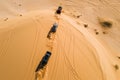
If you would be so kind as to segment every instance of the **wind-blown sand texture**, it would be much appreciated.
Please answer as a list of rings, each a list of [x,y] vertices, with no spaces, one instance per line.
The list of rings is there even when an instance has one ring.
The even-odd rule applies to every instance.
[[[0,0],[0,80],[120,80],[120,0]],[[40,61],[46,52],[46,51],[50,51],[52,54],[47,65],[43,69],[36,73],[35,71]],[[51,35],[51,39],[47,39],[47,35],[52,26],[55,22],[58,23],[57,33]],[[55,15],[55,11],[60,4],[63,8],[61,15]],[[103,26],[108,23],[112,25],[109,27]]]

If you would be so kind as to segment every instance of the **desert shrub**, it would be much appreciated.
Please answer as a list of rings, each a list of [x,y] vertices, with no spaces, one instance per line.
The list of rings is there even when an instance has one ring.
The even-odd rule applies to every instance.
[[[97,31],[97,29],[94,29],[94,31]]]
[[[88,26],[88,24],[84,24],[84,27],[87,28]]]
[[[17,5],[20,6],[22,6],[22,4]]]
[[[116,63],[116,65],[114,65],[114,67],[117,71],[119,68],[119,67]]]
[[[100,34],[98,33],[100,32],[96,32],[96,35]]]
[[[103,34],[106,34],[105,30],[104,32],[103,30]]]
[[[79,18],[83,15],[78,15],[75,17]]]
[[[112,27],[112,23],[108,21],[104,21],[99,23],[104,27],[112,28],[110,27]]]
[[[22,14],[18,15],[21,16],[22,16]]]
[[[102,18],[98,18],[100,25],[105,28],[111,28],[113,25],[112,21],[109,19]]]
[[[78,14],[77,18],[81,17],[79,16]]]
[[[119,55],[118,58],[119,59],[120,59]]]

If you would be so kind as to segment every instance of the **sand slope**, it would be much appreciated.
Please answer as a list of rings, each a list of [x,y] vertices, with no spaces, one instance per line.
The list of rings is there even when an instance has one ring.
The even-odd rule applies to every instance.
[[[120,45],[119,41],[120,37],[119,28],[120,30],[119,23],[119,17],[120,19],[119,12],[119,0],[111,0],[110,3],[106,0],[100,1],[101,0],[96,1],[94,0],[90,1],[86,0],[68,0],[65,1],[61,0],[54,1],[43,0],[45,1],[37,0],[20,0],[22,1],[14,0],[13,1],[7,0],[1,0],[1,6],[0,11],[3,13],[0,13],[0,70],[0,80],[35,80],[36,75],[35,70],[46,51],[51,51],[52,55],[47,65],[43,70],[39,71],[38,80],[120,80],[120,69],[119,71],[120,62],[119,58],[120,54],[119,55],[120,50],[119,49]],[[113,21],[113,26],[109,29],[105,29],[101,27],[98,19],[102,19],[102,18]],[[47,35],[54,22],[57,22],[59,25],[56,33],[52,35],[52,39],[47,39]],[[61,16],[56,17],[54,13],[56,8],[60,4],[65,8]],[[100,34],[96,35],[94,29],[96,29]],[[86,29],[83,24],[87,24],[88,26]],[[103,31],[107,32],[107,34],[102,34]],[[79,17],[81,18],[77,18],[78,15],[83,15]],[[110,13],[112,9],[114,11],[111,13]],[[114,16],[114,12],[116,13]],[[108,4],[110,5],[105,5]]]

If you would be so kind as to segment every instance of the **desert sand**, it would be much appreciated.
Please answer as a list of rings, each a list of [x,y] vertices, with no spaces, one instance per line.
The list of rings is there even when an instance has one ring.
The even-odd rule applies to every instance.
[[[120,25],[120,0],[0,0],[0,80],[120,80]],[[46,66],[41,70],[36,73],[35,71],[39,63],[44,55],[45,55],[46,51],[50,51],[52,54]],[[51,35],[51,39],[47,39],[47,34],[54,23],[58,24],[57,32]],[[63,7],[61,15],[55,15],[55,12],[59,5]],[[109,23],[107,26],[105,22]]]

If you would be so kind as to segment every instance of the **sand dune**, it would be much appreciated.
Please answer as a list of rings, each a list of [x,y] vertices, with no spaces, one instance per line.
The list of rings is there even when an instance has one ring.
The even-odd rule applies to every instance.
[[[1,0],[0,7],[1,5],[0,12],[1,10],[0,17],[0,80],[119,80],[120,78],[120,68],[119,70],[120,64],[120,34],[119,30],[120,30],[119,24],[120,20],[119,10],[120,6],[120,0],[91,0],[93,1],[85,0],[12,0],[14,1],[8,0]],[[47,65],[42,69],[36,73],[35,71],[39,63],[44,55],[45,55],[46,51],[50,51],[52,54]],[[51,35],[51,39],[48,39],[47,36],[50,29],[55,22],[58,23],[57,33]],[[63,11],[61,15],[55,15],[55,11],[59,5],[63,5]],[[101,22],[109,22],[112,26],[106,28]]]

